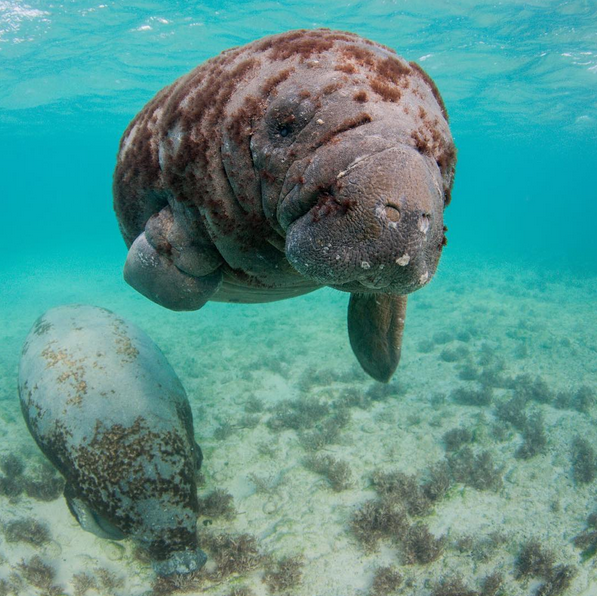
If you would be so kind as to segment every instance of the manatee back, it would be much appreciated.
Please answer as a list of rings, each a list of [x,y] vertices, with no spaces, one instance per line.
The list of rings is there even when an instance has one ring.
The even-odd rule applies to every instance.
[[[36,321],[24,344],[19,373],[19,386],[24,415],[27,422],[35,427],[36,435],[45,436],[55,427],[58,421],[68,422],[73,441],[79,444],[99,420],[105,426],[121,425],[131,427],[140,416],[152,416],[154,430],[165,429],[180,425],[180,415],[188,406],[185,391],[172,368],[160,350],[142,330],[107,310],[87,305],[70,305],[51,309]]]
[[[195,528],[198,506],[196,494],[195,471],[200,455],[193,436],[192,415],[184,389],[163,354],[143,331],[107,310],[91,306],[71,305],[50,310],[36,321],[25,342],[19,370],[19,390],[23,414],[32,435],[43,452],[66,478],[70,501],[89,508],[95,516],[147,548],[158,570],[185,566],[195,568],[200,565]]]

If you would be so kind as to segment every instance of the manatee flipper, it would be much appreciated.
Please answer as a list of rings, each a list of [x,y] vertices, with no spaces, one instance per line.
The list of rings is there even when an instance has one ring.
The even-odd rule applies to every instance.
[[[177,311],[199,309],[214,295],[222,283],[222,274],[219,268],[221,258],[210,245],[199,243],[196,235],[189,235],[176,221],[169,207],[166,207],[149,219],[143,232],[137,237],[130,247],[124,269],[124,279],[135,289],[148,298],[164,307]]]
[[[350,342],[354,353],[365,372],[380,382],[388,382],[391,378],[399,363],[406,310],[407,296],[383,294],[360,294],[352,293],[350,299],[348,310],[348,330]]]
[[[94,511],[83,501],[75,496],[74,492],[71,486],[67,484],[64,490],[64,496],[70,511],[80,525],[84,530],[92,533],[101,538],[115,540],[122,540],[126,536],[112,524]]]

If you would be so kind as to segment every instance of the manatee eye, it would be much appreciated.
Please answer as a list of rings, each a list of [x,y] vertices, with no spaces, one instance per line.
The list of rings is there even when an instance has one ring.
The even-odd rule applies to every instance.
[[[286,137],[292,133],[295,129],[295,123],[296,119],[295,114],[291,112],[281,118],[277,119],[275,126],[277,134],[282,137]]]
[[[280,101],[269,108],[266,123],[267,124],[268,134],[272,142],[285,146],[289,145],[311,120],[315,111],[315,107],[308,98],[294,98],[290,101],[286,100]]]

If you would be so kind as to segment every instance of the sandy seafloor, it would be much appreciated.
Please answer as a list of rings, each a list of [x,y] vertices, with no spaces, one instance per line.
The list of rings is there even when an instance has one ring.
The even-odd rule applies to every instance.
[[[542,377],[553,392],[575,390],[584,385],[597,390],[597,279],[482,260],[459,260],[447,250],[434,281],[410,299],[401,364],[388,390],[375,396],[368,408],[350,406],[350,419],[333,442],[320,451],[347,463],[352,471],[352,487],[334,492],[324,477],[306,469],[303,464],[310,453],[306,430],[272,430],[267,423],[282,400],[315,398],[336,408],[346,395],[366,394],[376,384],[361,373],[349,347],[345,320],[348,295],[326,289],[301,298],[265,305],[226,305],[213,303],[196,313],[172,313],[158,307],[130,289],[121,279],[122,256],[92,260],[83,255],[25,258],[5,264],[2,298],[0,361],[0,456],[20,452],[33,470],[42,457],[27,431],[18,406],[17,373],[20,347],[34,319],[49,307],[74,302],[104,306],[139,324],[163,350],[185,385],[194,414],[196,437],[204,452],[202,496],[219,487],[234,496],[235,519],[214,521],[207,528],[199,518],[200,531],[254,534],[262,551],[276,558],[303,555],[302,583],[289,592],[298,596],[367,596],[376,567],[394,564],[405,579],[398,593],[428,596],[441,580],[459,575],[470,588],[479,590],[485,577],[496,570],[506,579],[501,594],[534,595],[543,581],[538,577],[517,577],[516,561],[523,544],[534,538],[556,553],[556,563],[576,566],[576,574],[567,595],[597,595],[597,570],[595,556],[583,562],[572,540],[587,528],[587,516],[597,509],[596,483],[575,483],[571,447],[577,435],[595,442],[597,406],[584,411],[530,400],[525,410],[543,413],[547,442],[545,452],[528,459],[514,457],[524,438],[514,427],[502,425],[502,434],[496,433],[495,405],[512,397],[515,389],[495,386],[491,406],[460,405],[451,393],[460,387],[477,388],[477,381],[465,381],[458,376],[466,362],[509,379],[524,373]],[[498,491],[479,490],[457,482],[427,515],[410,519],[424,522],[435,536],[446,535],[442,556],[430,564],[406,564],[400,547],[383,540],[377,552],[367,553],[349,530],[354,511],[376,495],[370,476],[376,470],[398,470],[423,479],[426,470],[447,456],[443,434],[456,427],[474,429],[473,452],[488,450],[502,470],[503,485]],[[149,595],[154,577],[149,564],[135,560],[131,543],[101,540],[79,528],[62,497],[47,504],[22,496],[12,501],[0,495],[0,520],[4,527],[12,520],[32,517],[48,525],[53,540],[40,548],[8,541],[0,534],[0,579],[19,572],[18,564],[36,554],[57,570],[54,583],[73,596],[72,575],[106,568],[123,580],[118,588],[89,590],[87,594]],[[257,595],[269,594],[262,567],[219,583],[207,583],[192,593],[229,595],[234,587],[247,586]],[[246,419],[245,402],[256,396],[264,406],[257,418]],[[478,552],[497,531],[503,538],[482,557]],[[23,583],[20,594],[41,594],[45,592]],[[265,481],[261,491],[251,479],[252,474]]]

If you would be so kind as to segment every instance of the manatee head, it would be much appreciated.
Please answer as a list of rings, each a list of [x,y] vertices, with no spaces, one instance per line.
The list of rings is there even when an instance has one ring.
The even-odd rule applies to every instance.
[[[285,250],[288,261],[305,278],[346,291],[402,295],[415,291],[427,283],[435,273],[445,241],[443,211],[449,199],[454,169],[455,153],[444,107],[434,85],[421,69],[378,47],[369,48],[371,67],[350,64],[351,75],[339,74],[337,56],[335,67],[321,58],[313,66],[303,64],[277,87],[275,97],[270,101],[259,129],[254,132],[251,143],[254,162],[270,178],[283,181],[275,198],[265,197],[265,205],[275,203],[275,218],[285,237]],[[381,65],[395,75],[393,85],[378,83],[377,88],[372,82],[371,70],[381,70]]]

